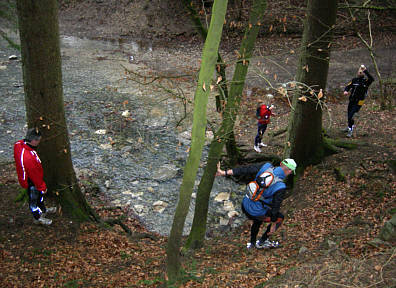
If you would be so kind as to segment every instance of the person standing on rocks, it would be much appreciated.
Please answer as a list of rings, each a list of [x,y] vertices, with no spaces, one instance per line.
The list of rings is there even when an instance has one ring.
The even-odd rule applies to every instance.
[[[273,105],[269,106],[268,106],[264,104],[260,104],[256,112],[256,116],[258,120],[257,125],[258,129],[257,134],[255,138],[254,145],[254,150],[259,153],[261,152],[261,151],[260,147],[264,147],[268,145],[262,143],[262,138],[265,132],[270,121],[270,117],[275,114],[273,114],[272,110],[274,107]]]
[[[221,170],[219,162],[217,169],[216,176],[225,176],[256,175],[255,181],[248,184],[248,192],[243,199],[242,204],[242,211],[252,222],[250,240],[247,244],[248,249],[255,247],[259,249],[267,248],[275,248],[279,246],[279,241],[269,241],[269,236],[277,231],[283,223],[284,216],[280,211],[280,207],[284,197],[286,186],[284,179],[289,175],[295,172],[297,165],[293,159],[284,159],[278,167],[273,167],[271,163],[249,165],[244,167],[239,167],[231,169]],[[264,221],[269,223],[265,231],[259,240],[256,240],[260,227]],[[250,190],[255,184],[256,189],[252,197]]]
[[[45,208],[43,196],[47,191],[46,184],[43,179],[43,170],[40,159],[36,151],[37,148],[41,140],[41,132],[36,128],[32,128],[27,131],[25,139],[17,141],[14,145],[14,156],[17,174],[20,185],[27,190],[27,192],[29,199],[29,207],[33,215],[35,224],[50,225],[53,220],[43,217],[48,213],[56,213],[56,207]]]
[[[355,128],[354,121],[353,117],[361,108],[364,103],[365,98],[367,95],[368,88],[374,80],[374,79],[369,73],[364,65],[361,65],[358,70],[357,77],[352,79],[344,89],[344,95],[349,95],[349,101],[347,113],[348,121],[348,127],[343,131],[347,133],[346,137],[352,137],[354,128]],[[364,77],[367,76],[367,78]]]

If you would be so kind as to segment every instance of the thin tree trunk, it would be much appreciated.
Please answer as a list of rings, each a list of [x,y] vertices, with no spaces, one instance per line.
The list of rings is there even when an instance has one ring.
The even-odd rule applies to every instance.
[[[39,147],[39,153],[43,164],[45,181],[50,192],[59,195],[63,211],[81,220],[85,220],[96,217],[87,203],[79,187],[72,164],[70,150],[70,145],[66,123],[64,109],[59,36],[58,19],[58,8],[56,0],[17,0],[17,7],[21,45],[22,62],[27,120],[29,128],[37,127],[41,130],[43,137]]]
[[[221,81],[218,84],[218,89],[220,94],[216,96],[216,109],[219,113],[223,113],[226,101],[227,101],[229,92],[228,91],[226,74],[225,70],[226,66],[219,52],[218,57],[216,71],[218,76],[221,77]],[[226,147],[227,153],[230,163],[235,164],[239,162],[241,155],[237,147],[234,133],[230,133],[229,137],[227,138],[227,142]],[[190,12],[192,20],[195,25],[198,32],[202,37],[205,42],[207,31],[203,25],[196,10],[191,6],[191,1],[187,0],[183,0],[186,9]]]
[[[212,16],[208,33],[203,50],[202,62],[196,91],[194,101],[194,107],[191,148],[184,171],[183,180],[180,189],[179,200],[176,209],[170,234],[168,241],[167,252],[167,274],[168,278],[171,283],[177,280],[180,272],[180,255],[181,239],[185,221],[187,215],[197,171],[199,165],[205,138],[206,118],[206,108],[210,91],[210,86],[217,58],[218,49],[221,37],[227,6],[227,0],[215,0],[212,11]]]
[[[307,10],[304,28],[300,58],[297,68],[297,82],[303,83],[313,89],[318,93],[319,89],[325,90],[329,65],[330,45],[336,17],[337,7],[337,0],[308,0]],[[292,105],[294,108],[289,122],[288,131],[288,138],[285,150],[285,155],[294,158],[300,167],[305,167],[308,165],[318,163],[324,155],[324,149],[322,135],[322,110],[320,105],[318,105],[318,98],[312,96],[309,92],[304,95],[297,86],[297,92],[293,99]],[[306,102],[298,99],[307,99]]]
[[[251,10],[249,22],[241,44],[240,53],[241,57],[236,66],[232,82],[228,99],[225,110],[222,124],[215,136],[210,145],[208,158],[206,166],[198,188],[193,223],[186,245],[189,248],[197,248],[202,247],[206,231],[206,226],[209,200],[215,176],[216,166],[221,157],[221,153],[229,135],[233,133],[233,129],[236,117],[238,113],[243,89],[250,60],[252,56],[260,25],[260,21],[263,16],[266,6],[267,0],[255,0]]]

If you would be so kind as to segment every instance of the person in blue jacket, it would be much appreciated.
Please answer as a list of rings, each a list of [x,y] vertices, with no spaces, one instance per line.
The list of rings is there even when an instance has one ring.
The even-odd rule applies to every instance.
[[[248,165],[250,166],[239,167],[231,169],[221,170],[219,164],[217,169],[216,176],[228,176],[232,175],[236,176],[245,175],[256,175],[255,179],[259,185],[261,181],[260,175],[266,171],[271,171],[277,180],[265,190],[266,197],[262,197],[256,201],[252,200],[247,194],[243,199],[242,204],[242,211],[253,223],[251,227],[251,233],[250,240],[247,244],[248,249],[255,247],[259,249],[268,248],[274,248],[279,246],[279,241],[270,241],[269,236],[279,229],[284,219],[284,215],[280,211],[280,207],[283,200],[286,188],[284,181],[288,175],[295,172],[297,165],[293,159],[284,159],[278,167],[273,167],[271,163]],[[256,240],[260,227],[263,222],[270,222],[265,231],[259,240]]]

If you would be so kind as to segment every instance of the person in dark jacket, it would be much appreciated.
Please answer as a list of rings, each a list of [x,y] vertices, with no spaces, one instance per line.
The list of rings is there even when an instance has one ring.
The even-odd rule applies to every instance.
[[[344,91],[344,95],[349,95],[349,100],[347,116],[348,114],[348,126],[345,130],[347,133],[347,137],[352,137],[354,128],[355,128],[354,121],[353,117],[361,108],[364,103],[365,98],[367,95],[368,88],[374,80],[374,79],[369,73],[364,65],[361,65],[357,73],[357,77],[352,79],[352,81],[345,87]],[[367,76],[367,78],[364,77]]]
[[[27,189],[27,193],[29,197],[29,206],[34,218],[34,223],[39,224],[50,225],[53,220],[43,217],[48,213],[56,213],[56,207],[52,207],[46,208],[44,202],[43,196],[47,191],[46,184],[43,179],[43,170],[40,159],[36,151],[37,147],[41,140],[41,134],[39,130],[35,128],[31,128],[27,132],[25,139],[17,141],[14,145],[14,158],[19,182],[22,188]]]
[[[259,179],[260,175],[262,175],[263,171],[270,171],[267,169],[273,169],[272,172],[280,181],[276,182],[264,190],[272,197],[266,198],[261,197],[257,202],[253,200],[246,194],[242,202],[242,211],[253,223],[251,227],[251,233],[250,240],[247,244],[248,249],[255,247],[259,249],[266,248],[274,248],[280,245],[278,241],[269,241],[269,236],[279,229],[283,222],[284,216],[280,211],[280,207],[284,197],[286,186],[283,180],[292,173],[294,173],[297,166],[296,162],[292,159],[284,159],[278,167],[272,167],[271,163],[248,165],[250,166],[239,167],[231,169],[221,170],[219,164],[217,169],[216,176],[227,176],[232,175],[236,176],[243,175],[256,175],[255,179]],[[260,227],[264,221],[265,222],[269,223],[265,231],[260,239],[256,241]]]

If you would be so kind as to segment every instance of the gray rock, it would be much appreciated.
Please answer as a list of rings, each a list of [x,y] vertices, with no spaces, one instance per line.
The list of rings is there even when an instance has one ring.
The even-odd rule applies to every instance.
[[[396,218],[396,213],[390,220],[386,222],[380,232],[379,236],[382,240],[387,241],[392,241],[396,240],[396,231],[394,223]]]
[[[172,164],[165,164],[153,172],[152,177],[155,180],[160,181],[164,181],[169,180],[176,177],[179,169],[174,165]]]
[[[337,245],[337,243],[329,239],[327,242],[329,249],[332,249],[336,247]]]
[[[299,250],[299,255],[307,254],[306,253],[310,250],[304,246],[302,246]]]

